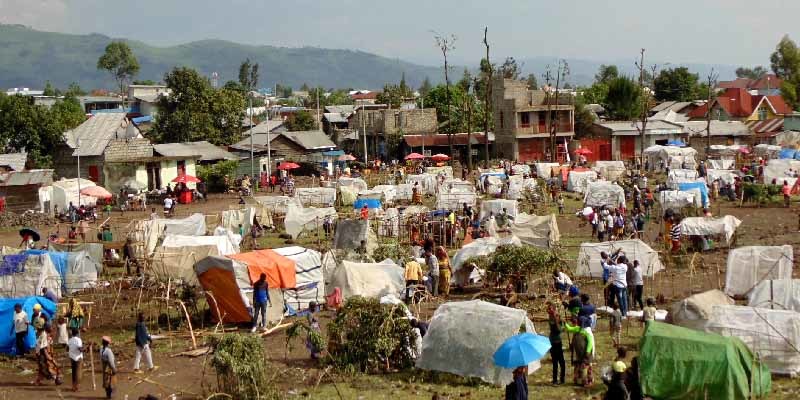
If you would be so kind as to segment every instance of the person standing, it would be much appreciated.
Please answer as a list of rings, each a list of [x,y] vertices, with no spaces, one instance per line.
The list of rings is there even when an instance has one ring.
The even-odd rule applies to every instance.
[[[429,248],[425,250],[425,255],[426,265],[428,268],[429,277],[431,281],[431,292],[434,296],[438,296],[439,290],[439,281],[440,273],[439,262],[436,256],[433,254],[432,249]]]
[[[784,200],[784,206],[789,209],[791,202],[791,187],[788,183],[788,181],[784,180],[782,188],[782,192]]]
[[[563,215],[564,211],[565,204],[564,199],[562,195],[559,195],[557,202],[559,215]]]
[[[570,347],[572,353],[574,357],[572,362],[574,370],[573,382],[577,385],[587,387],[591,386],[593,382],[593,374],[592,365],[594,353],[594,336],[589,326],[591,322],[586,318],[579,319],[578,317],[573,317],[574,326],[565,322],[565,330],[573,334],[572,341]]]
[[[117,382],[116,373],[117,375],[117,370],[114,353],[110,347],[111,342],[111,338],[107,336],[102,336],[102,346],[100,351],[101,367],[103,382],[102,380],[103,386],[106,392],[106,398],[111,399],[112,394]]]
[[[443,246],[439,246],[436,251],[436,256],[439,263],[439,291],[446,299],[449,295],[451,277],[452,275],[452,270],[449,257],[444,247]]]
[[[528,400],[528,386],[527,382],[528,366],[521,366],[514,369],[512,382],[507,385],[505,389],[505,400]]]
[[[79,335],[80,331],[73,327],[71,331],[71,336],[67,343],[68,355],[70,361],[72,376],[72,391],[76,393],[79,389],[81,374],[81,365],[83,358],[83,342]]]
[[[24,357],[27,352],[27,349],[25,345],[25,339],[28,333],[29,326],[28,315],[22,308],[21,304],[17,303],[14,307],[15,313],[13,317],[13,323],[16,342],[16,353],[18,357]]]
[[[45,287],[43,287],[42,290],[42,296],[53,302],[57,304],[59,300],[57,295],[52,291]]]
[[[680,224],[680,220],[678,216],[674,215],[671,219],[672,220],[672,224],[669,231],[669,236],[671,243],[671,253],[678,253],[681,248],[681,240],[682,230]]]
[[[626,400],[630,399],[630,394],[625,385],[626,376],[625,372],[627,368],[626,364],[622,361],[617,361],[612,364],[612,373],[610,379],[604,377],[603,381],[608,387],[607,393],[603,396],[603,400]]]
[[[419,263],[416,260],[412,259],[405,264],[404,272],[404,276],[406,283],[406,301],[410,300],[410,297],[413,291],[408,289],[419,284],[422,278],[422,269]]]
[[[138,315],[137,322],[135,328],[135,342],[136,348],[134,362],[134,373],[141,373],[140,366],[141,359],[143,354],[149,371],[155,370],[156,368],[153,364],[150,346],[152,339],[148,332],[144,319],[144,315],[140,312]]]
[[[611,276],[611,283],[612,295],[618,303],[622,315],[624,318],[628,310],[627,299],[627,272],[628,268],[625,256],[621,255],[617,258],[617,264],[608,266]]]
[[[267,322],[267,307],[270,303],[269,292],[269,287],[267,282],[265,273],[261,273],[259,279],[253,285],[253,303],[254,307],[252,332],[255,332],[259,326],[266,330]],[[261,322],[259,325],[259,314],[261,317]]]
[[[552,362],[552,385],[564,384],[565,380],[565,360],[563,351],[561,334],[562,330],[562,326],[560,317],[553,303],[549,303],[547,308],[549,329],[549,338],[551,345],[550,351]]]
[[[62,383],[60,374],[60,370],[54,359],[52,352],[52,342],[47,329],[43,327],[37,330],[36,352],[38,364],[38,371],[35,383],[37,386],[42,384],[40,380],[45,379],[49,380],[53,379],[56,385],[60,385]]]
[[[643,297],[643,286],[644,284],[642,270],[640,264],[638,260],[634,260],[633,265],[632,286],[633,284],[633,301],[634,305],[638,304],[640,310],[644,310]]]

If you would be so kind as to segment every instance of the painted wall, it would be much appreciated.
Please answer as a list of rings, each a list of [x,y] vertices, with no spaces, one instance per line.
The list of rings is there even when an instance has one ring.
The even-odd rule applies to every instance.
[[[166,161],[161,161],[160,171],[161,181],[164,186],[169,183],[174,187],[172,180],[178,176],[178,161],[174,160],[168,160]],[[186,175],[196,176],[196,169],[195,160],[191,159],[184,160],[186,168]],[[189,183],[186,185],[190,188],[195,188],[195,183]]]

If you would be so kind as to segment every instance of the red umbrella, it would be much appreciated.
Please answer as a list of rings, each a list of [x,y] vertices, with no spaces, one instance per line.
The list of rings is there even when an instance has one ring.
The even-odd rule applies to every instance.
[[[750,153],[750,149],[747,147],[740,147],[739,150],[740,153],[744,154],[748,154]]]
[[[425,158],[425,156],[421,154],[417,153],[411,153],[404,158],[407,160],[420,160]]]
[[[586,148],[580,148],[576,150],[575,149],[575,154],[582,155],[587,155],[592,154],[592,151]]]
[[[200,182],[202,181],[198,178],[190,175],[184,174],[182,174],[173,179],[172,182],[179,183],[195,183]]]
[[[348,154],[346,154],[339,157],[338,156],[338,161],[355,161],[356,159],[357,158],[353,156]]]
[[[100,186],[90,186],[81,189],[80,193],[84,195],[99,198],[111,198],[112,194],[104,188]]]
[[[292,162],[283,162],[285,163],[281,163],[278,167],[279,170],[287,170],[299,168],[301,167],[297,164]]]
[[[434,155],[430,158],[434,161],[446,161],[450,159],[450,157],[444,154],[440,154],[442,153]]]

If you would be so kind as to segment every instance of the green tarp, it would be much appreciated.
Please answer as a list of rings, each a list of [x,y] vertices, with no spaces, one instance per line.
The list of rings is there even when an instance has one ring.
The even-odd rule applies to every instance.
[[[760,397],[766,395],[771,390],[771,377],[769,369],[762,363],[754,360],[754,356],[741,340],[731,337],[725,337],[658,322],[650,322],[640,343],[640,380],[643,393],[655,399],[712,399],[745,400],[751,397],[751,381],[753,394]]]

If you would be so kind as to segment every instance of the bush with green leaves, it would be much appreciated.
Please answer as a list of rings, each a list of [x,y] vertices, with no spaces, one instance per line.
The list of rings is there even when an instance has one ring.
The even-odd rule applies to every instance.
[[[380,261],[387,259],[391,259],[397,262],[401,262],[411,256],[410,248],[407,246],[400,245],[399,241],[394,240],[382,243],[373,251],[373,259]]]
[[[278,395],[267,376],[267,371],[270,367],[265,358],[263,341],[259,335],[226,334],[220,337],[211,337],[211,345],[213,349],[213,355],[211,363],[216,372],[219,392],[228,394],[235,399],[251,399],[255,400],[278,399]]]
[[[334,319],[328,326],[328,351],[332,362],[336,367],[349,372],[366,372],[397,369],[407,369],[415,364],[410,344],[415,342],[416,337],[407,317],[404,305],[381,304],[377,299],[368,299],[360,297],[353,297],[347,300]]]
[[[496,251],[492,257],[491,262],[486,268],[487,274],[492,278],[511,276],[528,276],[549,271],[556,267],[563,267],[563,261],[557,252],[526,245],[518,246],[509,245],[498,247]]]
[[[228,189],[225,184],[225,176],[228,176],[230,184],[234,183],[239,162],[234,160],[230,160],[228,161],[223,161],[210,166],[200,165],[197,166],[197,174],[200,179],[206,183],[207,190],[212,193],[221,193]]]

